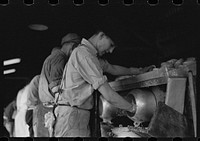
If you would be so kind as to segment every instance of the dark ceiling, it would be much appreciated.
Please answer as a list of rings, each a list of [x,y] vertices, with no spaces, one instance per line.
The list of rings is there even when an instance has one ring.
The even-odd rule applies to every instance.
[[[17,69],[16,73],[8,75],[8,77],[26,77],[30,78],[39,73],[40,73],[43,61],[50,53],[53,47],[59,46],[62,37],[69,32],[74,32],[88,39],[95,31],[101,29],[110,35],[116,43],[118,47],[111,56],[104,56],[112,63],[127,66],[144,66],[153,64],[158,65],[163,61],[168,59],[195,56],[197,47],[199,44],[199,32],[200,6],[196,4],[195,0],[193,2],[185,1],[182,6],[174,6],[170,1],[167,3],[161,3],[156,6],[149,6],[145,0],[135,0],[135,4],[131,6],[124,6],[121,0],[112,0],[108,6],[99,6],[97,0],[85,0],[85,4],[82,6],[75,6],[71,0],[70,1],[60,0],[60,4],[56,6],[50,6],[47,0],[43,1],[35,0],[35,4],[31,6],[26,6],[20,1],[10,0],[10,4],[6,6],[0,6],[0,29],[2,37],[1,38],[1,48],[3,48],[3,60],[18,57],[22,58],[22,63],[3,68],[5,69],[13,67]],[[29,24],[43,24],[48,26],[48,30],[44,31],[35,31],[28,28]]]
[[[3,69],[15,68],[17,72],[5,76],[3,98],[1,107],[4,107],[15,98],[18,91],[27,83],[27,79],[31,79],[35,75],[40,73],[43,62],[50,53],[53,47],[60,45],[61,38],[66,34],[70,32],[74,32],[88,39],[92,34],[98,30],[104,30],[115,41],[118,47],[112,54],[104,56],[112,63],[120,65],[142,67],[153,64],[159,67],[160,63],[169,59],[176,58],[176,59],[197,56],[197,50],[200,45],[199,35],[200,15],[200,5],[197,5],[196,0],[185,0],[183,6],[176,6],[171,3],[172,0],[166,0],[165,3],[161,0],[157,6],[150,6],[147,4],[147,0],[135,0],[134,5],[129,6],[125,6],[122,4],[122,0],[110,0],[110,4],[106,6],[99,6],[97,0],[85,0],[85,4],[82,6],[76,6],[73,4],[73,0],[60,0],[60,4],[56,6],[51,6],[48,4],[48,0],[35,0],[35,4],[30,6],[24,5],[22,0],[9,0],[10,4],[6,6],[0,6],[0,48],[4,51],[1,51],[1,59],[5,60],[20,57],[22,60],[20,64],[3,67]],[[43,24],[48,26],[48,30],[44,31],[34,31],[27,27],[31,24]]]

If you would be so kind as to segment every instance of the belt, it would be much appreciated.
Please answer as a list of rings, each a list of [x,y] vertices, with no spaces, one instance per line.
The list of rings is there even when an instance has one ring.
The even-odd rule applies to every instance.
[[[63,104],[57,103],[57,106],[70,106],[71,108],[71,105],[69,103],[65,104]]]
[[[48,102],[43,102],[43,106],[50,108],[54,108],[58,106],[67,106],[75,108],[82,110],[90,111],[88,109],[84,109],[77,106],[72,106],[68,103],[64,104],[60,103]]]
[[[53,108],[55,106],[72,106],[68,103],[64,104],[51,102],[43,102],[43,104],[42,102],[43,106],[48,107],[52,107]]]
[[[84,109],[77,106],[71,106],[69,103],[65,104],[59,104],[58,102],[57,106],[69,106],[73,108],[76,108],[80,110],[84,110],[89,111],[88,109]]]

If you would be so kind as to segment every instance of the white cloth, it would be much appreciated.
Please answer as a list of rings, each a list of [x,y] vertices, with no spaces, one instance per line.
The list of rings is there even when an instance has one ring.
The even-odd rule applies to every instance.
[[[55,126],[54,135],[56,137],[89,137],[90,135],[89,122],[90,116],[90,112],[86,110],[82,110],[74,107],[66,106],[58,106],[57,108],[56,106],[55,113],[56,117],[57,117]]]
[[[27,109],[27,98],[28,88],[29,86],[28,85],[26,86],[18,92],[17,97],[17,102],[16,100],[17,108],[17,112],[15,118],[15,137],[29,137],[29,126],[26,124],[25,117]]]

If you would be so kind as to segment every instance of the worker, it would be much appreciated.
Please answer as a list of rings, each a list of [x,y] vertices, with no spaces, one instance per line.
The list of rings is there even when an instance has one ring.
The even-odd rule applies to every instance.
[[[37,129],[35,136],[38,137],[51,137],[52,135],[52,127],[54,118],[52,113],[54,105],[55,95],[58,91],[63,73],[64,68],[66,63],[68,60],[69,56],[74,48],[77,47],[81,40],[81,39],[77,34],[73,33],[70,33],[68,34],[62,38],[61,43],[61,49],[57,48],[54,48],[49,56],[45,59],[40,76],[39,85],[39,98],[41,102],[37,107],[36,110],[37,120],[36,131]]]
[[[35,75],[29,84],[28,94],[27,99],[27,108],[26,115],[25,120],[26,118],[26,123],[28,124],[29,128],[30,137],[34,137],[34,133],[33,124],[34,126],[33,119],[33,110],[35,109],[39,102],[39,99],[38,88],[40,75],[36,75],[36,77]]]
[[[90,137],[90,130],[88,125],[90,117],[90,110],[93,106],[93,95],[94,90],[98,90],[103,96],[106,100],[116,107],[123,109],[132,113],[135,113],[135,106],[133,103],[129,103],[111,88],[107,81],[107,77],[103,75],[103,71],[109,73],[113,75],[135,75],[143,73],[145,71],[141,68],[128,68],[116,65],[112,65],[108,63],[108,61],[98,59],[97,56],[101,56],[106,53],[112,53],[115,48],[114,42],[104,32],[100,31],[87,40],[83,38],[80,45],[74,49],[66,65],[63,73],[63,77],[61,83],[61,92],[59,96],[57,101],[58,105],[55,109],[56,120],[54,128],[54,137]]]
[[[15,134],[15,137],[29,137],[29,127],[26,122],[25,119],[25,117],[27,109],[27,98],[29,90],[29,86],[28,84],[26,85],[21,89],[19,91],[17,95],[16,101],[17,111],[15,118],[15,132],[14,130]]]
[[[4,108],[4,113],[3,117],[4,121],[4,126],[8,132],[10,137],[14,137],[14,119],[16,112],[16,108],[17,110],[16,105],[16,99],[14,100],[10,103]]]

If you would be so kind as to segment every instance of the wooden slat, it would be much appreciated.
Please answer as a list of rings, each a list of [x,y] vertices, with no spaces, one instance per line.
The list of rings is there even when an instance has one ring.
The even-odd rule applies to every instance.
[[[154,86],[165,84],[167,83],[167,79],[165,78],[156,78],[158,79],[154,79],[141,82],[136,83],[132,83],[124,85],[123,84],[119,85],[115,85],[115,83],[112,83],[111,88],[116,91],[122,91],[136,88],[140,88]]]
[[[138,75],[134,77],[129,78],[117,81],[115,81],[108,83],[112,86],[113,85],[117,86],[118,85],[123,85],[135,83],[144,81],[163,77],[167,76],[165,75],[165,71],[164,69],[160,69],[158,70],[151,71],[143,74]]]
[[[180,68],[176,69],[172,68],[168,70],[166,70],[167,77],[172,78],[186,78],[188,74],[186,70],[184,69],[186,68]]]
[[[186,78],[168,78],[167,90],[166,95],[165,104],[169,106],[182,114],[183,114],[184,106],[185,93],[186,83]]]
[[[189,95],[191,102],[192,111],[193,123],[195,137],[197,137],[197,120],[196,107],[196,103],[194,90],[193,77],[192,72],[189,72],[188,76],[189,80]]]
[[[186,78],[187,76],[187,72],[185,70],[181,69],[174,69],[160,68],[160,69],[149,72],[135,76],[135,77],[128,78],[121,80],[117,81],[109,82],[109,84],[115,91],[126,90],[136,88],[144,87],[155,86],[165,84],[167,83],[166,79],[169,78]]]

